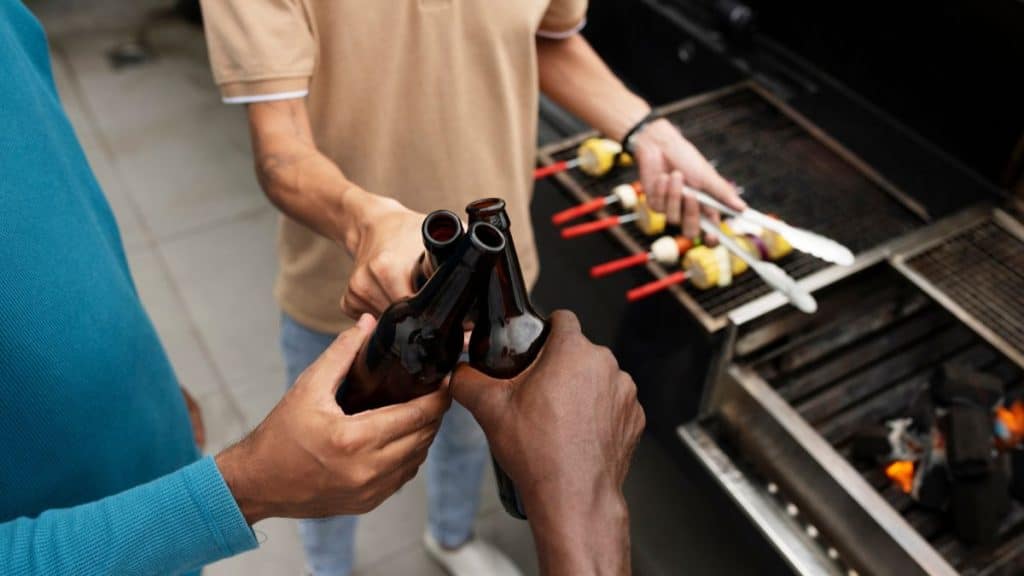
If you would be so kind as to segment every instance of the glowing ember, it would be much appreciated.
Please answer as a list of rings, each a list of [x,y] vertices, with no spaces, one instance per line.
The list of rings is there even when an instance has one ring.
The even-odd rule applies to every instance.
[[[903,492],[908,494],[912,491],[914,475],[914,462],[901,460],[892,463],[885,469],[885,473],[888,478],[898,485]]]
[[[1001,406],[997,407],[995,411],[995,433],[997,441],[1001,448],[1008,449],[1015,447],[1024,439],[1024,403],[1017,401],[1008,408]]]

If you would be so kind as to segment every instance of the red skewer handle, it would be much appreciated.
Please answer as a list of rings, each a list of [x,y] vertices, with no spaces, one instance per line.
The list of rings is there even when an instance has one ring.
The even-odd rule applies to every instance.
[[[649,253],[641,253],[608,262],[592,267],[589,274],[593,278],[597,278],[605,276],[624,269],[644,264],[650,259]]]
[[[620,216],[610,216],[610,217],[599,219],[594,221],[565,228],[561,230],[561,234],[562,238],[567,239],[614,227],[619,224]]]
[[[605,198],[596,198],[559,212],[553,215],[552,220],[553,224],[560,225],[584,215],[597,211],[607,205]]]
[[[547,166],[536,168],[534,172],[534,179],[539,180],[566,170],[569,168],[569,161],[560,161]]]
[[[670,286],[682,283],[686,280],[686,274],[682,271],[678,271],[669,275],[662,279],[645,284],[632,289],[627,292],[627,301],[634,302],[640,300],[661,291]]]

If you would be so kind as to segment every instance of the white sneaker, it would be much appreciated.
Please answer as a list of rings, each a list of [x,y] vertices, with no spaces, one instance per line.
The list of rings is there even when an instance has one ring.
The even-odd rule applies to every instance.
[[[502,552],[487,542],[475,537],[455,550],[445,550],[433,536],[428,529],[423,535],[423,543],[429,555],[442,566],[450,576],[522,576],[522,574],[512,561]]]

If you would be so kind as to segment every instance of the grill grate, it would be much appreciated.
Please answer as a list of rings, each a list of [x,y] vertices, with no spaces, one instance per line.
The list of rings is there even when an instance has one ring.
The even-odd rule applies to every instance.
[[[859,253],[899,236],[921,225],[922,220],[901,204],[882,187],[754,89],[744,87],[669,113],[667,117],[710,159],[714,160],[720,173],[744,186],[746,200],[761,211],[778,215],[793,224],[826,234]],[[753,273],[746,273],[728,287],[701,291],[684,284],[684,290],[709,315],[716,318],[771,291]],[[630,167],[603,178],[589,177],[577,169],[568,175],[591,198],[605,196],[617,185],[635,180],[638,172]],[[826,267],[826,263],[804,254],[794,253],[777,263],[795,278],[801,278]],[[575,157],[575,143],[558,148],[552,155],[556,161]],[[643,246],[648,246],[651,240],[627,226],[628,232]]]
[[[1020,566],[1024,561],[1024,507],[1015,502],[995,544],[971,547],[956,538],[944,515],[920,506],[892,485],[877,466],[865,465],[851,457],[850,441],[857,429],[905,415],[918,394],[927,389],[934,374],[945,361],[959,361],[999,377],[1008,390],[1024,388],[1024,376],[1020,368],[906,281],[891,277],[884,293],[864,284],[860,286],[861,297],[828,323],[755,352],[748,360],[757,373],[864,476],[865,480],[957,569],[964,573],[985,573],[994,567]],[[964,231],[964,235],[991,240],[985,227]]]
[[[1011,348],[1024,358],[1024,259],[1024,243],[996,221],[988,218],[906,260],[906,265],[970,315],[975,318],[998,338],[1000,344]]]

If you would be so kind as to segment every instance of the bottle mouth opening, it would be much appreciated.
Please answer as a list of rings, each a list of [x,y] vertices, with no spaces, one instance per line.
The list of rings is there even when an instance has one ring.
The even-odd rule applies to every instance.
[[[478,222],[473,224],[470,230],[470,238],[475,245],[483,251],[496,253],[502,251],[505,247],[506,242],[504,236],[499,229],[490,224],[482,222]]]
[[[455,243],[463,233],[463,228],[461,220],[455,213],[447,210],[439,210],[429,213],[423,223],[422,229],[424,237],[429,241],[436,246],[443,246]]]
[[[495,213],[505,209],[505,201],[500,198],[492,198],[477,199],[466,206],[466,211],[472,214],[474,212],[480,215],[486,215]]]

